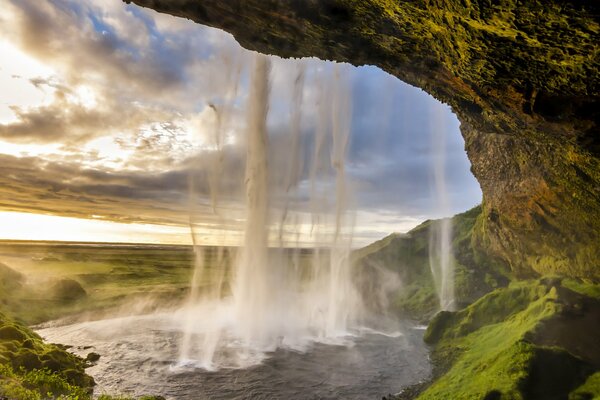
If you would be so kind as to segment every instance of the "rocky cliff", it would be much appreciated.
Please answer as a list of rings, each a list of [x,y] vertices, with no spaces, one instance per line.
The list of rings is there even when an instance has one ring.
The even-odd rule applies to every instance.
[[[473,172],[483,190],[483,211],[478,219],[473,240],[475,246],[504,262],[520,277],[552,273],[600,281],[600,87],[599,83],[600,3],[592,0],[534,0],[526,2],[511,0],[132,0],[136,4],[230,31],[243,47],[266,53],[287,57],[315,56],[323,59],[378,66],[406,82],[422,88],[441,101],[450,105],[459,118]]]

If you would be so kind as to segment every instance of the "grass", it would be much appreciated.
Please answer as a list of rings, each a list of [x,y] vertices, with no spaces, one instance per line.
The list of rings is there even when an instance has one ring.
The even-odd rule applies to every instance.
[[[585,382],[585,383],[572,392],[571,392],[569,396],[569,400],[596,400],[600,398],[600,372],[596,372],[589,377]]]
[[[29,400],[56,399],[86,399],[90,398],[89,393],[85,390],[78,386],[70,384],[64,377],[59,374],[46,370],[38,370],[26,371],[20,370],[16,371],[8,365],[0,365],[0,395],[10,399]]]
[[[136,304],[140,307],[154,307],[158,302],[180,301],[188,290],[193,264],[193,254],[190,248],[177,246],[154,247],[57,245],[0,243],[0,276],[4,281],[13,283],[9,286],[3,287],[0,293],[0,304],[3,310],[27,324],[35,324],[56,318],[88,312],[98,314],[105,310],[111,310],[126,304]]]
[[[354,263],[361,286],[365,287],[364,295],[367,299],[374,287],[384,283],[376,281],[383,274],[376,272],[383,270],[392,271],[400,277],[402,287],[389,295],[393,311],[405,318],[427,321],[439,310],[439,303],[436,293],[429,263],[429,240],[431,231],[439,221],[426,221],[406,234],[393,234],[354,253]],[[455,269],[455,289],[458,306],[463,307],[473,302],[485,294],[508,283],[508,273],[504,266],[476,251],[471,242],[477,219],[482,211],[479,206],[452,218],[453,233],[452,231],[453,264]]]
[[[428,327],[425,340],[436,346],[433,355],[440,377],[417,398],[423,400],[447,398],[464,399],[516,399],[520,400],[541,399],[564,399],[571,393],[571,398],[578,398],[578,393],[592,393],[592,398],[600,395],[600,391],[593,374],[597,370],[600,359],[589,349],[582,349],[577,345],[582,336],[591,333],[574,331],[564,336],[565,329],[572,328],[574,319],[586,320],[586,312],[592,318],[596,318],[600,309],[600,302],[574,292],[562,285],[560,279],[552,280],[516,282],[508,287],[493,291],[465,309],[454,313],[447,312],[439,314]],[[579,304],[584,311],[574,317],[569,310]],[[588,329],[597,329],[593,322]],[[588,376],[591,382],[583,384]]]
[[[593,298],[600,299],[600,284],[588,282],[580,280],[574,279],[564,279],[562,282],[563,285],[573,291]]]
[[[81,358],[66,351],[65,347],[46,343],[34,332],[0,312],[0,395],[12,399],[34,400],[51,398],[70,399],[89,399],[94,382],[92,378],[85,374],[86,361]]]

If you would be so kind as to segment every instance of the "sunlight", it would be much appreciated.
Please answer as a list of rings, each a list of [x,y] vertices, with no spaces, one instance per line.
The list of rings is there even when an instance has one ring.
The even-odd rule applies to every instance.
[[[178,226],[172,226],[134,223],[128,224],[96,219],[86,219],[38,214],[15,212],[0,212],[0,239],[9,240],[71,241],[86,242],[137,243],[186,244],[190,244],[189,228]]]
[[[15,143],[3,140],[0,140],[0,154],[4,154],[19,157],[25,157],[27,156],[34,157],[52,154],[61,154],[60,148],[63,146],[60,144],[31,144]]]
[[[54,96],[54,89],[50,90],[46,87],[43,89],[32,84],[31,79],[48,79],[55,73],[52,69],[31,57],[7,41],[0,40],[0,54],[2,54],[0,61],[0,86],[2,89],[0,92],[0,123],[7,123],[17,120],[16,115],[12,108],[16,107],[25,108],[51,103]]]

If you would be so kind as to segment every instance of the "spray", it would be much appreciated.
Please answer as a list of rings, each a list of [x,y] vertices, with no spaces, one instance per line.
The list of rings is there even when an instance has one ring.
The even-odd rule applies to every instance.
[[[251,75],[246,109],[244,198],[245,210],[243,241],[231,266],[230,292],[205,290],[211,296],[203,296],[193,289],[184,317],[185,334],[182,342],[181,361],[207,369],[247,367],[261,361],[267,353],[281,347],[304,351],[312,342],[345,343],[356,323],[361,301],[352,283],[350,271],[350,254],[354,219],[349,215],[349,189],[345,166],[350,131],[351,109],[350,87],[343,69],[337,67],[332,77],[329,72],[319,77],[318,86],[324,87],[314,143],[312,165],[304,176],[304,149],[301,145],[301,125],[305,73],[303,65],[297,68],[291,95],[291,109],[289,127],[289,147],[285,148],[284,167],[269,157],[273,152],[267,125],[271,93],[270,89],[271,61],[265,55],[255,54]],[[303,183],[310,186],[309,213],[292,209],[292,200],[298,195],[296,186]],[[294,240],[297,246],[302,235],[310,235],[317,250],[310,252],[286,248],[286,244]],[[197,270],[211,270],[214,260],[197,250]],[[334,177],[334,193],[324,193],[318,184]],[[218,197],[212,192],[212,208],[218,208]],[[209,171],[221,171],[220,167],[208,167]],[[283,173],[283,179],[272,178]]]

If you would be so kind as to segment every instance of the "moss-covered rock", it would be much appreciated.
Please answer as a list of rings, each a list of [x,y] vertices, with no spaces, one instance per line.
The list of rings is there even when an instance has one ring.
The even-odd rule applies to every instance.
[[[93,379],[85,373],[86,361],[68,352],[60,346],[45,343],[38,335],[23,325],[1,313],[0,314],[0,394],[12,399],[38,399],[47,398],[50,394],[56,397],[63,395],[80,396],[75,398],[83,399],[88,398],[94,383]]]
[[[585,383],[572,392],[571,392],[569,396],[569,400],[594,400],[600,397],[600,372],[597,372],[590,376],[589,376]]]
[[[483,209],[475,232],[477,248],[502,261],[522,277],[551,273],[600,281],[600,105],[600,53],[597,45],[600,41],[600,3],[593,0],[501,1],[479,0],[462,1],[430,0],[335,0],[313,1],[276,0],[124,0],[230,31],[242,46],[265,53],[289,57],[315,56],[322,59],[376,65],[404,81],[424,89],[438,99],[450,105],[459,118],[473,172],[483,190]]]
[[[87,353],[86,360],[93,363],[98,361],[101,357],[101,355],[97,353],[93,352]]]
[[[78,400],[92,400],[92,389],[95,384],[93,378],[85,373],[85,368],[89,366],[89,362],[97,361],[100,356],[95,353],[91,353],[84,359],[68,352],[64,346],[45,343],[39,335],[0,312],[0,399],[21,400],[69,399]],[[129,397],[102,395],[98,399],[111,400],[135,400]],[[160,396],[142,396],[137,400],[165,400]]]

